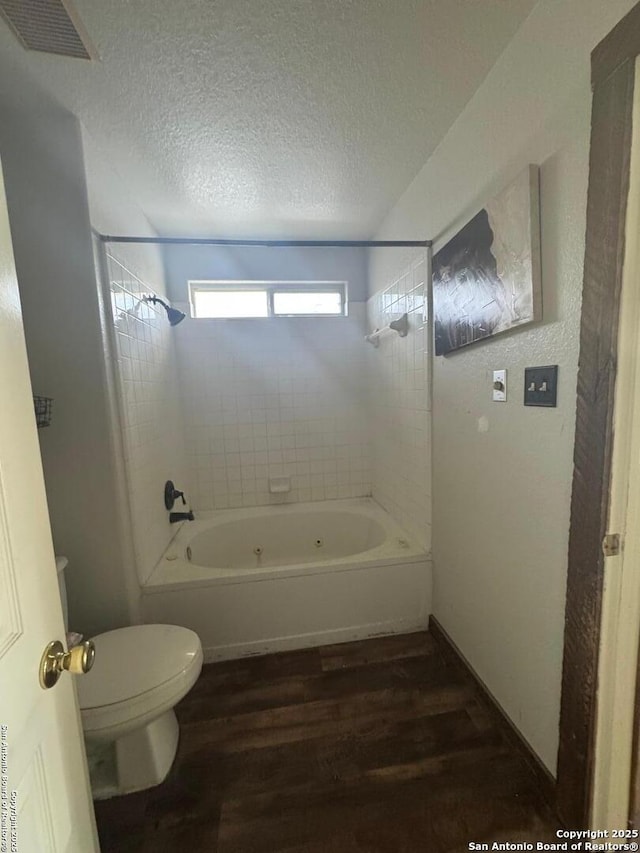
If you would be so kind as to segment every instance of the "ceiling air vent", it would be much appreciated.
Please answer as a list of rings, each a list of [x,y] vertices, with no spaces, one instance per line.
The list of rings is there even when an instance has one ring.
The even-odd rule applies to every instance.
[[[77,58],[90,59],[98,58],[90,40],[69,0],[0,0],[0,12],[25,48],[29,50],[39,51]]]

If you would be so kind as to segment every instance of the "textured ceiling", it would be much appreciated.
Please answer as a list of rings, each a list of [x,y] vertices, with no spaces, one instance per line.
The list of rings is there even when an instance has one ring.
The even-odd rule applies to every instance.
[[[448,130],[534,4],[536,0],[100,0],[76,0],[76,6],[101,59],[92,63],[22,51],[4,24],[0,24],[0,52],[5,52],[81,120],[95,144],[121,176],[131,194],[160,233],[253,237],[279,236],[360,238],[369,237]]]

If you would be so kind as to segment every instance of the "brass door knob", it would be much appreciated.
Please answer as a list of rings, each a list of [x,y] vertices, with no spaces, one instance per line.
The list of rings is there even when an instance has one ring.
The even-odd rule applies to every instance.
[[[48,644],[40,661],[39,678],[40,684],[43,689],[49,689],[55,685],[64,671],[74,674],[83,674],[89,672],[95,661],[95,644],[89,639],[65,652],[62,643],[58,641],[54,641]]]

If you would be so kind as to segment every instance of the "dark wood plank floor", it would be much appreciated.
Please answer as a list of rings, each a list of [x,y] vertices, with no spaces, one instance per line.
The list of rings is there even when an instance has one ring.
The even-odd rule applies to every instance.
[[[501,728],[468,677],[445,656],[427,632],[223,663],[206,666],[196,686],[177,708],[182,734],[176,761],[166,782],[148,791],[95,804],[103,853],[157,853],[183,851],[199,853],[449,853],[468,850],[469,841],[552,841],[559,825],[536,787],[534,777],[519,753],[502,737]]]

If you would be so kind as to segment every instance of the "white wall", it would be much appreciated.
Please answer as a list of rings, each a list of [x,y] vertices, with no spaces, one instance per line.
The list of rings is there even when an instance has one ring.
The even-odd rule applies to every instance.
[[[431,497],[430,330],[426,292],[427,260],[425,250],[387,249],[385,253],[389,264],[384,279],[384,286],[373,294],[367,303],[368,329],[383,328],[406,313],[409,317],[409,334],[403,339],[393,332],[386,332],[380,337],[378,349],[367,347],[370,395],[368,411],[372,436],[373,496],[427,551],[431,546]]]
[[[577,362],[588,167],[590,100],[590,51],[632,6],[634,0],[541,0],[442,143],[392,211],[377,235],[382,238],[437,238],[436,249],[496,191],[505,186],[527,163],[541,164],[541,188],[544,321],[535,326],[435,360],[433,395],[433,527],[435,570],[434,613],[551,771],[556,770]],[[559,408],[551,410],[522,407],[524,365],[560,364]],[[499,368],[509,369],[509,401],[504,405],[491,403],[491,370]],[[388,255],[380,252],[371,259],[373,290],[381,289],[393,276]],[[477,429],[480,417],[488,418],[488,432]]]
[[[348,297],[351,302],[364,302],[367,297],[367,255],[365,250],[357,248],[251,247],[212,247],[188,245],[167,245],[164,250],[168,294],[172,300],[183,302],[188,300],[188,281],[209,279],[232,280],[284,280],[347,281],[349,285]]]
[[[128,189],[113,165],[106,158],[100,140],[94,138],[81,126],[82,140],[90,215],[92,228],[99,234],[151,237],[158,236],[144,214],[129,194]],[[138,271],[141,277],[155,283],[160,292],[165,292],[165,279],[164,260],[161,247],[153,244],[113,244],[113,248],[127,266]]]
[[[71,627],[89,633],[129,623],[135,618],[138,591],[135,579],[127,570],[124,548],[119,537],[118,488],[115,472],[97,287],[80,129],[76,120],[37,90],[20,73],[0,61],[0,155],[4,166],[12,234],[22,304],[33,391],[54,398],[52,426],[40,431],[40,445],[56,552],[68,555],[70,562],[67,578]]]

